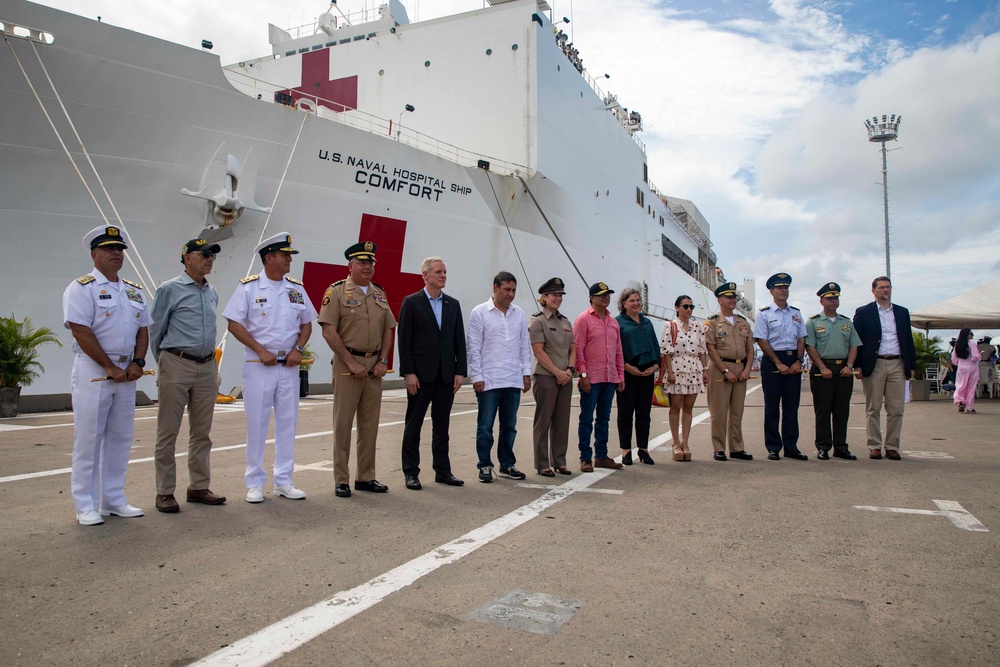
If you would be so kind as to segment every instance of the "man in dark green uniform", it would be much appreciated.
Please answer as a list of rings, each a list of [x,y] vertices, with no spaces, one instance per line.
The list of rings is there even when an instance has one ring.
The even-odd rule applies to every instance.
[[[813,316],[807,321],[806,350],[813,363],[810,382],[813,399],[816,424],[816,444],[819,460],[827,460],[832,447],[834,457],[853,461],[857,458],[849,451],[847,440],[847,425],[853,388],[854,370],[853,365],[861,342],[850,318],[838,314],[840,287],[837,283],[831,282],[824,285],[817,293],[824,311]]]

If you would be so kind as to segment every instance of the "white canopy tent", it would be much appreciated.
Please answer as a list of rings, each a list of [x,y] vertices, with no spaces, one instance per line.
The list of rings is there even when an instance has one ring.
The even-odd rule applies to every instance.
[[[964,327],[977,328],[1000,328],[1000,279],[998,279],[922,309],[918,312],[911,312],[911,323],[914,328],[927,330],[934,329],[960,329]]]

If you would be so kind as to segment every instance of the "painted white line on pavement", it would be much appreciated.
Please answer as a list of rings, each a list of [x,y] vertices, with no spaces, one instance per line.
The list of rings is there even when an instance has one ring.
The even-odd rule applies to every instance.
[[[940,510],[926,510],[870,506],[852,506],[856,509],[869,511],[934,516],[943,516],[947,518],[958,528],[973,532],[990,532],[987,528],[957,502],[948,500],[931,500]]]
[[[339,593],[276,622],[198,661],[190,663],[190,667],[263,667],[377,604],[390,595],[444,566],[455,562],[536,517],[546,509],[578,492],[583,491],[616,471],[599,468],[592,473],[582,474],[550,490],[538,499],[407,562],[354,588]],[[665,433],[649,442],[649,449],[653,450],[671,440],[671,434]],[[693,423],[699,423],[709,418],[708,410],[694,418]]]
[[[57,469],[16,475],[4,477],[0,477],[0,484],[9,482],[13,482],[71,473],[72,468],[61,468]],[[296,435],[295,440],[333,435],[333,430]],[[246,443],[236,445],[213,447],[211,452],[218,452],[246,448]],[[129,460],[129,465],[154,461],[156,457],[145,457]],[[379,423],[379,428],[404,424],[404,420]],[[453,413],[452,416],[459,416],[477,412],[477,409]],[[175,458],[187,457],[187,451],[175,453]],[[274,444],[274,439],[267,439],[264,444]],[[423,421],[429,421],[431,417],[426,417]]]
[[[561,485],[551,484],[519,483],[515,485],[523,488],[538,489],[551,490],[560,488]],[[579,492],[583,492],[616,495],[620,495],[624,493],[624,490],[610,489],[596,489],[585,488],[576,490]]]

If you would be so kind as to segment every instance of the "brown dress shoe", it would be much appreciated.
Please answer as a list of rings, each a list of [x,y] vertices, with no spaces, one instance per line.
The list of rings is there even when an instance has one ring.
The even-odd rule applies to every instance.
[[[220,505],[226,503],[226,497],[217,495],[213,493],[208,489],[194,490],[187,490],[187,502],[192,503],[199,503],[209,505]]]
[[[594,467],[593,463],[589,460],[584,460],[586,461],[581,461],[581,472],[585,472],[585,473],[594,471]]]
[[[891,450],[887,449],[885,455],[887,459],[892,460],[901,460],[900,454],[898,450]]]
[[[623,465],[614,461],[613,459],[607,458],[601,459],[595,459],[594,466],[600,468],[615,469],[615,470],[623,468]]]
[[[155,502],[155,507],[159,512],[168,513],[175,513],[180,511],[179,505],[172,494],[165,495],[156,495]]]
[[[869,451],[869,458],[872,459],[881,459],[882,455],[881,450],[871,449]]]

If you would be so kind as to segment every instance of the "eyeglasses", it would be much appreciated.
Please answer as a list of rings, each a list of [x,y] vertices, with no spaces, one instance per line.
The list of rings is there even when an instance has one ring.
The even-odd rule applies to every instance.
[[[678,307],[680,308],[690,310],[692,310],[696,307],[692,304],[683,304]]]
[[[208,250],[203,250],[199,253],[203,258],[207,259],[211,259],[215,257],[216,257],[216,253],[214,253]]]

